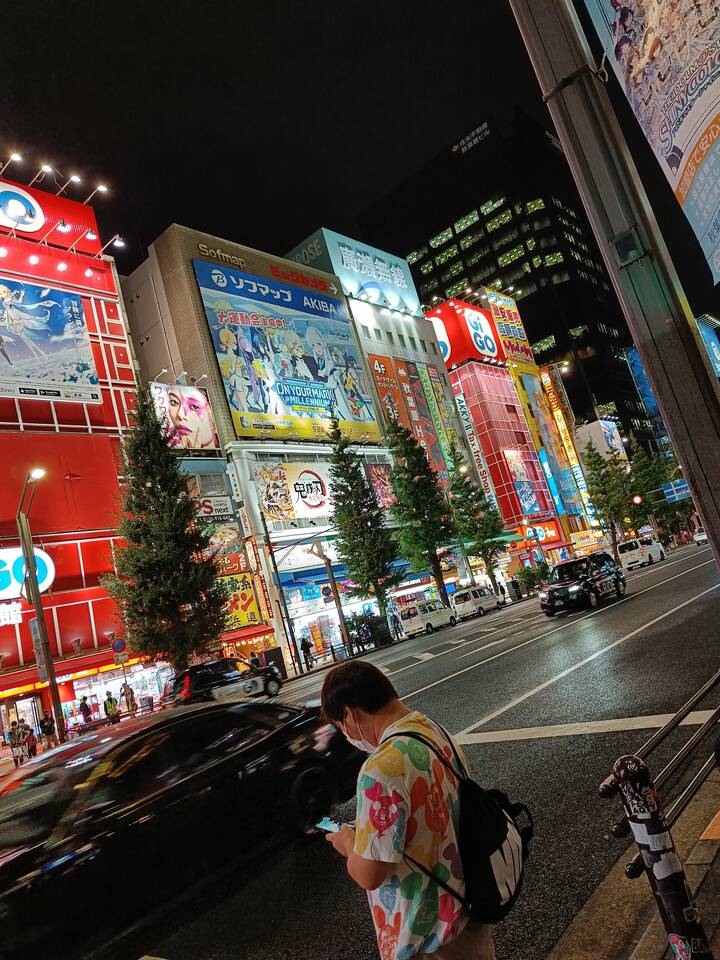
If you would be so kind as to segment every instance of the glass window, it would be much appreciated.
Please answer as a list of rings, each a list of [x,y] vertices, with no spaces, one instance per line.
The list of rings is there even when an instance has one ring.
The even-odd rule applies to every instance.
[[[413,606],[409,606],[402,609],[400,615],[401,620],[405,621],[415,617],[418,615],[418,611],[417,607]]]
[[[425,246],[423,246],[417,250],[410,252],[406,257],[406,259],[409,264],[413,264],[419,260],[428,253],[428,248]]]
[[[366,339],[370,339],[370,330],[368,326],[363,324],[362,323],[361,327],[363,334],[363,335]]]
[[[484,203],[480,208],[481,213],[485,216],[487,216],[506,202],[506,197],[499,197]]]
[[[408,339],[411,347],[413,350],[417,350],[417,345],[415,340],[412,336],[408,335]]]
[[[172,730],[174,746],[185,775],[231,753],[264,735],[267,731],[259,726],[250,715],[240,712],[233,714],[227,711],[214,711],[189,718]]]
[[[460,233],[467,229],[479,220],[479,214],[477,210],[473,210],[463,217],[456,221],[453,227],[456,234]]]
[[[429,240],[429,244],[431,248],[436,249],[453,238],[452,229],[448,227]]]
[[[224,474],[220,473],[214,474],[198,474],[198,479],[200,494],[204,496],[227,496],[227,491]]]
[[[0,789],[0,850],[40,842],[48,836],[69,804],[72,797],[74,782],[87,773],[87,768],[79,767],[74,777],[63,766],[28,771],[24,777]]]
[[[110,768],[93,793],[93,803],[104,802],[114,802],[126,804],[136,802],[176,783],[181,774],[179,760],[171,740],[169,729],[164,726],[144,737],[134,738],[127,744],[112,753],[109,759]]]
[[[435,258],[435,263],[437,266],[441,266],[449,260],[458,255],[458,248],[457,244],[453,244]]]
[[[500,268],[505,267],[514,261],[520,258],[524,255],[524,248],[522,244],[520,244],[499,257],[497,261]]]
[[[466,250],[485,236],[484,231],[480,229],[467,234],[460,239],[459,244],[461,250]]]
[[[571,563],[563,564],[556,566],[553,570],[550,579],[552,583],[568,583],[588,576],[589,572],[589,566],[587,560],[580,560]]]
[[[463,276],[460,280],[449,287],[445,289],[446,296],[451,297],[455,296],[462,292],[468,285],[467,277]]]
[[[430,348],[433,353],[437,354],[438,351],[435,343],[431,341],[430,344]]]
[[[511,220],[512,218],[512,212],[509,210],[505,210],[494,218],[486,223],[486,228],[488,232],[492,232]]]
[[[375,338],[378,342],[382,340],[382,333],[380,329],[376,328],[373,330]]]
[[[420,265],[420,274],[427,275],[433,271],[433,264],[432,260],[430,260]]]
[[[397,336],[400,346],[404,348],[406,346],[405,339],[404,335],[399,333],[398,332]]]
[[[638,547],[637,541],[633,540],[624,542],[618,545],[618,554],[624,554],[636,550]]]
[[[423,352],[427,353],[427,346],[424,340],[420,339],[420,343],[421,349]]]
[[[533,213],[537,211],[545,208],[545,201],[539,198],[526,203],[526,213]]]
[[[462,262],[458,260],[449,267],[446,271],[441,274],[440,281],[446,282],[459,274],[463,270],[463,266]]]
[[[556,264],[564,262],[564,256],[562,252],[558,251],[545,257],[545,266],[552,266]]]
[[[386,336],[389,344],[394,345],[394,337],[391,331],[386,331]]]
[[[419,290],[421,294],[424,294],[432,291],[438,288],[440,282],[436,279],[434,279],[429,282],[420,286]]]

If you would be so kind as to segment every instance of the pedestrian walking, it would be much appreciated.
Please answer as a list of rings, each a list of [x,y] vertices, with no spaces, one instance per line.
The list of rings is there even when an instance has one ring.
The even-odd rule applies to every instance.
[[[25,744],[28,758],[32,758],[37,756],[37,738],[35,732],[31,727],[27,727],[25,735]]]
[[[402,634],[402,628],[401,621],[396,611],[392,610],[389,615],[390,627],[395,640],[400,641]]]
[[[24,728],[16,721],[12,721],[10,730],[9,739],[12,754],[15,767],[19,767],[24,761],[26,757],[25,735]]]
[[[87,701],[87,696],[83,696],[80,703],[79,708],[83,718],[83,722],[86,724],[91,722],[91,710],[90,706]]]
[[[125,699],[127,710],[131,717],[133,718],[137,709],[137,705],[133,688],[129,684],[127,680],[121,685],[120,695],[120,699]]]
[[[500,600],[504,604],[506,600],[506,589],[504,585],[501,581],[498,581],[497,590],[497,595]]]
[[[114,724],[119,723],[120,719],[118,703],[117,699],[112,694],[109,690],[106,693],[106,698],[103,704],[104,711],[108,724]]]
[[[303,637],[300,644],[306,667],[309,671],[313,665],[313,661],[311,653],[312,649],[312,646],[308,637]]]
[[[260,669],[262,665],[259,657],[256,651],[254,649],[250,655],[250,662],[251,666],[255,669]]]
[[[379,669],[365,661],[352,661],[334,668],[323,681],[322,698],[323,715],[341,729],[350,743],[370,754],[359,772],[357,816],[354,827],[346,824],[336,833],[328,833],[327,839],[346,860],[348,873],[358,886],[367,891],[381,959],[394,960],[429,954],[438,960],[495,960],[491,926],[470,919],[460,898],[465,891],[462,863],[458,854],[457,813],[459,806],[459,779],[454,767],[466,764],[459,746],[438,725],[420,712],[411,710],[399,698],[391,682]],[[434,749],[447,761],[442,763],[433,755]],[[417,734],[425,743],[406,733]]]
[[[40,731],[44,750],[48,750],[54,747],[58,746],[58,740],[55,729],[55,723],[54,719],[46,710],[40,721]]]

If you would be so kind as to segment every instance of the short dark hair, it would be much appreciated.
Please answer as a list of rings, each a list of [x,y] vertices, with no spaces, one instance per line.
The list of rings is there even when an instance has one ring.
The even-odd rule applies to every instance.
[[[331,722],[343,721],[346,707],[359,708],[368,713],[375,713],[399,696],[393,685],[383,672],[367,661],[358,660],[344,663],[330,671],[323,684],[321,698],[323,716]]]

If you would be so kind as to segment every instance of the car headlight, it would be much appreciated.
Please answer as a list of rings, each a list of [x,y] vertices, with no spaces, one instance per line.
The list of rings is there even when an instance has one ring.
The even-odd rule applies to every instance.
[[[540,591],[538,595],[539,599],[543,600],[547,599],[548,595],[547,591]]]
[[[582,588],[582,587],[578,585],[574,585],[569,587],[569,592],[574,593],[579,592]]]

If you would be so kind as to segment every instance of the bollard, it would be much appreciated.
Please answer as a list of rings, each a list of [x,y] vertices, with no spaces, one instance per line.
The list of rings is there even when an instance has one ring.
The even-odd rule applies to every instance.
[[[683,868],[667,826],[648,767],[643,760],[635,756],[625,756],[618,759],[613,768],[613,775],[617,781],[629,825],[640,852],[651,889],[655,898],[673,955],[678,960],[713,960],[713,956],[691,895]]]

